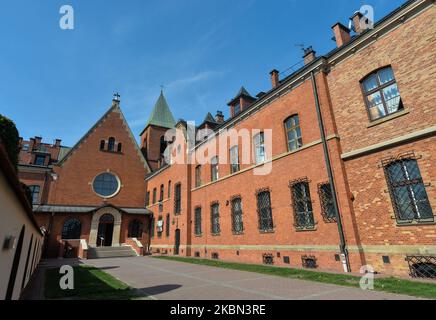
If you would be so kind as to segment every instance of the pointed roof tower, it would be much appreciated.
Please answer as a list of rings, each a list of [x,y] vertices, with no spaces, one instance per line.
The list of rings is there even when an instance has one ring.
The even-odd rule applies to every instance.
[[[163,91],[161,91],[160,95],[157,101],[147,122],[144,131],[149,125],[157,126],[165,128],[174,128],[176,123],[172,113],[164,96]]]

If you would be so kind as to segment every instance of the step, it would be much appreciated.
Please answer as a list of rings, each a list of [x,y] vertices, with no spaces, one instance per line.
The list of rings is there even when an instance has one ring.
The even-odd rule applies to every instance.
[[[132,247],[128,246],[119,246],[117,247],[105,247],[89,248],[88,253],[88,259],[108,258],[117,257],[132,257],[137,256],[136,251],[134,251]]]

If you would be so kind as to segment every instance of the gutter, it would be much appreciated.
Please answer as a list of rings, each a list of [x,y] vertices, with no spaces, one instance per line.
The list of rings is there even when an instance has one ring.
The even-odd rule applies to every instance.
[[[330,190],[332,195],[333,201],[333,205],[337,221],[338,230],[340,241],[340,245],[341,259],[343,266],[345,272],[351,272],[348,251],[343,228],[341,216],[339,210],[335,184],[334,185],[333,173],[330,160],[324,124],[321,112],[317,87],[314,70],[311,73],[311,78],[315,103],[316,110],[320,132],[323,148],[325,163],[327,170],[329,180]]]

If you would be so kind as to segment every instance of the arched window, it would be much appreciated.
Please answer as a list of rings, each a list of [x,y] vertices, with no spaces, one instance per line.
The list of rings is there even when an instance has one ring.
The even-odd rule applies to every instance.
[[[218,180],[219,178],[219,170],[218,161],[218,157],[216,156],[217,157],[213,157],[211,161],[211,180],[214,181]]]
[[[213,203],[211,206],[211,231],[212,235],[217,235],[221,232],[220,225],[219,205],[219,203]]]
[[[273,220],[272,213],[270,193],[268,189],[264,191],[260,191],[257,195],[257,206],[259,223],[259,227],[260,231],[265,232],[269,232],[274,230]]]
[[[133,219],[129,224],[128,231],[128,238],[142,238],[143,228],[143,223],[137,219]]]
[[[390,66],[378,70],[365,77],[361,82],[370,120],[375,120],[396,112],[403,109],[403,105],[393,72],[392,68]]]
[[[117,148],[117,152],[122,152],[122,143],[118,143]]]
[[[202,185],[201,176],[201,165],[198,165],[195,169],[195,183],[196,187],[200,187]]]
[[[253,139],[255,164],[259,164],[265,162],[265,152],[264,137],[264,133],[262,132],[258,133]]]
[[[238,198],[234,198],[231,202],[232,222],[232,230],[234,234],[241,234],[243,231],[243,226],[242,209],[242,205],[241,198],[237,197]]]
[[[110,137],[108,141],[108,151],[114,151],[115,147],[115,138],[111,137]]]
[[[72,218],[66,221],[63,226],[62,234],[62,238],[63,240],[74,239],[80,239],[81,233],[81,223],[78,219]]]
[[[100,143],[100,150],[104,150],[105,148],[105,140],[101,140]]]
[[[166,237],[169,237],[170,235],[170,214],[167,214],[166,217]]]
[[[288,151],[293,151],[298,149],[302,147],[303,145],[301,134],[301,130],[299,121],[299,117],[298,115],[294,115],[285,120],[285,129],[288,148]]]

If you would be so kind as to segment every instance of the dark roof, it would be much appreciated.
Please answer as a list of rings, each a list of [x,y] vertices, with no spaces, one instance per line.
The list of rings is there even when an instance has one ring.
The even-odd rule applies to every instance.
[[[164,96],[162,90],[158,99],[146,124],[146,128],[151,125],[157,126],[170,129],[175,127],[176,122],[172,114],[169,106]]]
[[[210,112],[209,111],[205,118],[203,122],[203,123],[208,122],[212,123],[216,123],[215,119],[214,118]]]
[[[243,85],[237,94],[228,104],[229,105],[235,104],[234,103],[234,102],[242,97],[247,98],[249,100],[255,101],[257,99],[253,97],[252,97],[246,89],[245,89]]]

